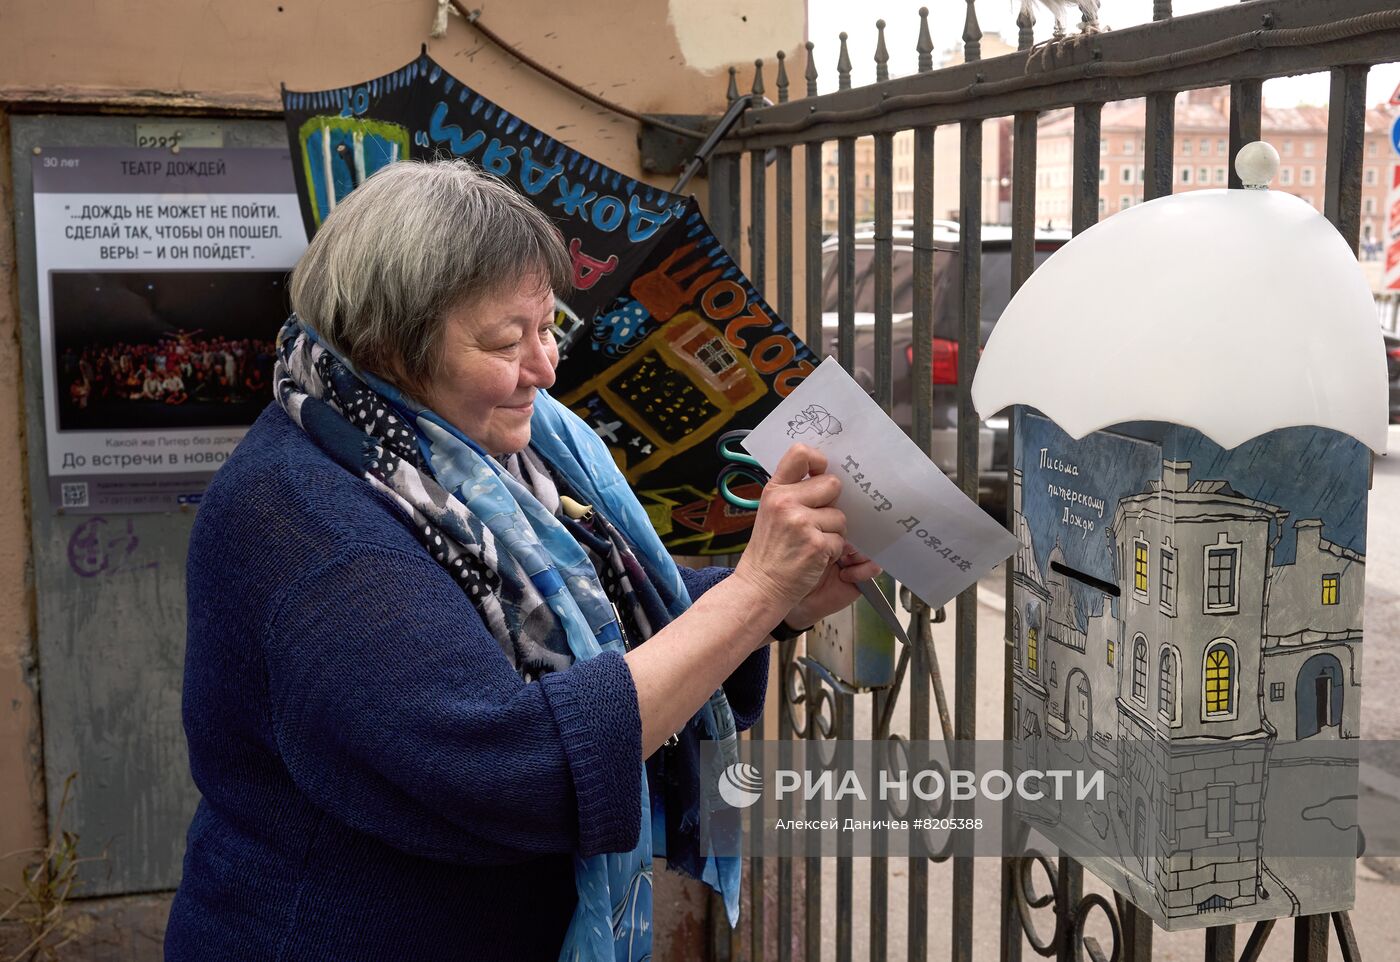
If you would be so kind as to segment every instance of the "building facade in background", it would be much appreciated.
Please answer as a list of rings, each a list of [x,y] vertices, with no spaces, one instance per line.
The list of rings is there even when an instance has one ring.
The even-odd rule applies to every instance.
[[[1224,87],[1182,92],[1176,103],[1173,193],[1227,187],[1232,159],[1229,155],[1229,91]],[[1280,152],[1280,171],[1271,188],[1295,195],[1321,212],[1324,204],[1327,106],[1263,107],[1262,137]],[[1101,219],[1143,202],[1145,178],[1145,103],[1140,99],[1106,104],[1102,111],[1099,210]],[[1390,146],[1390,130],[1399,108],[1382,104],[1368,109],[1363,157],[1360,256],[1378,290],[1391,162],[1398,160]],[[1050,111],[1040,118],[1037,160],[1036,223],[1045,229],[1069,229],[1072,209],[1073,110]],[[983,123],[982,204],[984,223],[1010,223],[1012,132],[1011,118],[1000,118]],[[961,140],[958,125],[944,125],[936,129],[934,159],[934,219],[954,221],[959,217]],[[891,189],[893,221],[913,223],[914,209],[915,132],[908,130],[894,134]],[[854,173],[855,222],[874,221],[874,140],[865,137],[856,141]],[[829,234],[837,229],[839,174],[835,141],[823,144],[823,230]],[[982,40],[995,46],[988,57],[1012,50],[993,36]],[[958,62],[950,55],[944,64]]]
[[[1173,193],[1227,187],[1232,159],[1229,155],[1229,93],[1227,88],[1209,88],[1181,93],[1176,102]],[[1326,106],[1265,107],[1262,112],[1262,137],[1280,152],[1280,173],[1270,188],[1295,195],[1319,210],[1323,209],[1328,110]],[[1105,104],[1101,119],[1100,216],[1107,216],[1143,202],[1145,175],[1145,103],[1141,99]],[[1039,129],[1036,201],[1036,221],[1042,226],[1069,227],[1072,207],[1073,110],[1060,110],[1042,116]],[[1380,105],[1367,111],[1362,183],[1361,236],[1363,259],[1375,258],[1382,235],[1389,169],[1394,157],[1388,139],[1396,108]]]

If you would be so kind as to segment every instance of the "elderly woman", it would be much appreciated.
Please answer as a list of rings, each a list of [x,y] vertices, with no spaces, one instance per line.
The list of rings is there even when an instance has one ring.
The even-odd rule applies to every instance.
[[[279,336],[276,397],[211,484],[199,510],[188,557],[189,614],[184,713],[192,773],[203,796],[189,831],[184,873],[165,938],[167,960],[345,962],[646,958],[650,954],[651,854],[719,886],[734,906],[738,865],[696,839],[701,741],[727,743],[761,712],[771,634],[802,628],[856,598],[855,582],[879,570],[845,543],[838,482],[816,451],[794,447],[764,491],[749,546],[734,572],[677,570],[600,440],[548,394],[558,357],[552,329],[556,293],[568,289],[570,262],[552,222],[513,191],[462,162],[393,165],[371,177],[329,216],[292,275],[293,316]]]

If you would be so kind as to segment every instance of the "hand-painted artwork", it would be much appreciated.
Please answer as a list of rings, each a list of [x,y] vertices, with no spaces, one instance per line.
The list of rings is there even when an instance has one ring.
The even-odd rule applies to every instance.
[[[361,85],[311,93],[283,92],[303,217],[309,234],[354,187],[382,166],[407,158],[464,157],[510,184],[552,218],[565,237],[574,266],[574,293],[557,304],[556,323],[561,359],[553,394],[593,425],[640,496],[668,548],[683,555],[735,552],[746,543],[754,513],[718,496],[718,479],[727,466],[717,444],[721,435],[754,427],[820,361],[763,300],[713,234],[694,201],[632,180],[567,146],[508,112],[451,76],[424,53],[404,68]]]
[[[1021,812],[1038,832],[1070,849],[1104,853],[1084,864],[1171,930],[1347,909],[1353,903],[1362,628],[1369,452],[1358,440],[1310,426],[1276,430],[1227,451],[1190,428],[1160,423],[1125,424],[1074,441],[1050,420],[1018,407],[1013,493],[1018,548],[1013,572],[1014,727],[1019,766],[1049,771],[1060,761],[1103,769],[1108,787],[1101,803],[1032,803]]]

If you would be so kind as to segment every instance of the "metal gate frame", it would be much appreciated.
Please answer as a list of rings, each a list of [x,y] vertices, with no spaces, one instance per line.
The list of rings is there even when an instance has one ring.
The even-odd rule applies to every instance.
[[[759,290],[775,291],[779,315],[794,317],[793,148],[803,148],[805,340],[822,341],[822,144],[837,142],[838,360],[850,371],[854,364],[855,146],[858,136],[874,139],[875,398],[888,411],[892,401],[892,156],[895,131],[914,131],[914,371],[932,367],[934,133],[938,126],[956,124],[960,133],[961,309],[958,362],[957,481],[970,498],[978,491],[978,418],[970,400],[981,316],[982,137],[984,120],[1012,117],[1012,293],[1033,271],[1037,120],[1043,111],[1073,107],[1072,228],[1076,235],[1099,220],[1100,114],[1105,102],[1146,98],[1145,201],[1172,192],[1175,100],[1179,91],[1229,85],[1229,156],[1260,136],[1263,79],[1328,70],[1331,74],[1324,212],[1355,251],[1359,240],[1367,72],[1372,64],[1400,60],[1400,10],[1394,0],[1252,0],[1191,16],[1173,18],[1170,0],[1153,0],[1154,23],[1102,33],[1091,22],[1079,33],[1034,46],[1031,19],[1021,14],[1018,52],[983,61],[975,0],[965,0],[964,63],[934,70],[926,9],[921,12],[917,74],[890,80],[882,21],[876,53],[877,82],[853,89],[845,34],[841,34],[837,92],[818,96],[814,43],[806,43],[805,97],[793,100],[783,52],[778,54],[775,104],[765,106],[762,61],[756,63],[751,93],[741,95],[731,69],[728,99],[750,107],[710,161],[710,216],[718,235],[733,252],[747,237],[747,273]],[[1021,962],[1025,945],[1044,957],[1142,962],[1151,958],[1154,928],[1150,918],[1130,902],[1084,893],[1082,867],[1070,857],[1035,854],[1001,861],[1000,960]],[[912,740],[929,738],[932,691],[943,736],[951,742],[976,738],[977,585],[958,596],[954,613],[956,702],[948,711],[930,627],[943,616],[914,601],[894,688],[871,693],[874,738],[888,738],[893,705],[908,685]],[[715,957],[764,959],[770,923],[776,930],[779,962],[791,959],[795,895],[809,906],[821,904],[821,858],[780,859],[773,873],[755,856],[750,865],[748,950],[726,931],[716,932]],[[815,669],[792,642],[778,652],[779,739],[852,739],[857,694]],[[928,958],[929,861],[953,860],[951,946],[933,956],[972,962],[974,860],[948,851],[908,859],[908,959]],[[1205,962],[1256,961],[1276,922],[1255,923],[1238,957],[1233,924],[1205,929]],[[887,957],[888,857],[872,856],[868,957],[881,962]],[[853,958],[853,866],[844,858],[837,860],[835,937],[837,962]],[[1328,915],[1294,919],[1294,960],[1320,962],[1328,957]],[[915,377],[912,439],[931,454],[931,382]],[[776,269],[769,285],[767,163],[775,152]],[[824,920],[808,909],[799,942],[809,962],[820,960]],[[1330,916],[1344,961],[1361,958],[1347,912]],[[1084,931],[1094,909],[1101,911],[1115,940],[1110,953]],[[1003,738],[1011,739],[1012,648],[1005,653]],[[1051,906],[1055,929],[1048,939],[1037,935],[1032,915]],[[765,919],[766,877],[776,880],[776,919]],[[1030,878],[1036,866],[1043,868],[1050,891],[1037,894]],[[1232,167],[1228,186],[1241,187]]]

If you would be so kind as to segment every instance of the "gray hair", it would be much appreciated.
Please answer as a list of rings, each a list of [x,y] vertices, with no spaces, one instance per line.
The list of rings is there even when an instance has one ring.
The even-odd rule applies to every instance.
[[[461,159],[430,162],[403,161],[380,169],[339,203],[323,223],[291,274],[290,295],[294,313],[356,368],[369,371],[412,392],[430,382],[441,358],[443,319],[450,310],[536,281],[540,289],[566,294],[572,287],[571,261],[553,221],[506,184]]]

